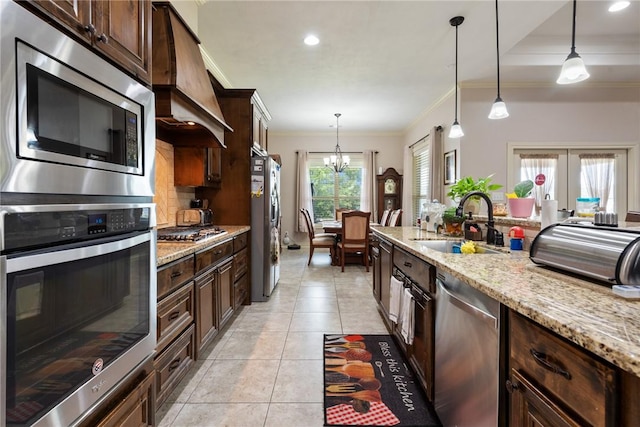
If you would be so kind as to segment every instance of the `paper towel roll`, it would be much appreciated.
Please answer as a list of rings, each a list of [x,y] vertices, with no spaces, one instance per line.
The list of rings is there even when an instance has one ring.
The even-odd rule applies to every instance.
[[[558,204],[557,200],[543,200],[541,208],[541,229],[543,229],[550,225],[558,222],[557,220]]]

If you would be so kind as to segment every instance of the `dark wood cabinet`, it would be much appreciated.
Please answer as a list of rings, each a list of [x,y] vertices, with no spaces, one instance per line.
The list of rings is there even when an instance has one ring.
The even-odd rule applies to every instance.
[[[377,175],[377,212],[378,218],[375,219],[379,223],[381,219],[383,211],[387,209],[391,210],[402,209],[402,176],[393,168],[388,168],[382,173],[384,174]]]
[[[210,200],[210,207],[215,213],[216,222],[220,224],[233,225],[251,225],[251,150],[255,143],[266,149],[267,123],[270,118],[256,90],[250,89],[223,89],[216,80],[212,80],[218,101],[227,123],[233,128],[233,132],[225,131],[225,141],[227,148],[221,152],[221,170],[222,180],[220,186],[216,188],[201,187],[196,189],[196,197]]]
[[[174,184],[175,186],[220,188],[222,181],[221,158],[223,150],[219,147],[204,148],[200,147],[174,146]]]
[[[196,348],[196,357],[199,357],[204,349],[215,337],[219,331],[219,319],[218,300],[215,268],[212,268],[196,278],[195,284],[196,290],[196,338],[195,342]]]
[[[248,237],[249,233],[246,232],[234,237],[233,245],[234,249],[233,270],[233,287],[234,310],[236,310],[243,304],[250,305],[249,288],[249,274],[250,268],[248,244]]]
[[[66,31],[75,38],[85,42],[103,56],[122,68],[146,84],[150,83],[151,69],[151,1],[145,0],[97,0],[75,1],[35,0],[27,3],[35,10],[39,12],[61,29]]]
[[[383,312],[384,318],[388,323],[388,318],[390,299],[390,279],[392,272],[392,245],[388,242],[384,240],[379,240],[380,258],[380,306]]]
[[[234,288],[233,277],[233,259],[230,258],[219,266],[216,271],[219,297],[219,308],[220,318],[219,322],[221,328],[225,326],[231,317],[234,311],[234,296],[233,292]]]
[[[372,240],[370,247],[370,254],[372,267],[373,277],[372,291],[374,296],[375,300],[379,303],[381,299],[381,262],[379,242],[376,240]]]

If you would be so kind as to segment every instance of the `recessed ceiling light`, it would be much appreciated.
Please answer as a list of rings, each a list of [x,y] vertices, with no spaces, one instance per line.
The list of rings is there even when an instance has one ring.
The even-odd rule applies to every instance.
[[[607,11],[612,12],[616,12],[622,10],[626,8],[630,5],[630,1],[614,1]]]
[[[304,42],[307,45],[311,46],[319,44],[319,38],[314,35],[309,35],[305,37]]]

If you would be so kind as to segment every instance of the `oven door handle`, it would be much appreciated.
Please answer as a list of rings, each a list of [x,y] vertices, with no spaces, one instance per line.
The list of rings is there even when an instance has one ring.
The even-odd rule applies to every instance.
[[[91,242],[87,242],[85,246],[77,247],[77,245],[66,245],[73,247],[64,250],[65,246],[57,246],[46,252],[40,251],[36,253],[28,253],[23,256],[17,256],[7,257],[6,262],[6,273],[13,273],[30,269],[37,268],[94,257],[116,252],[130,248],[146,242],[150,242],[154,237],[155,229],[141,234],[137,234],[133,236],[111,241],[91,244]],[[151,245],[152,257],[155,252],[155,245]]]

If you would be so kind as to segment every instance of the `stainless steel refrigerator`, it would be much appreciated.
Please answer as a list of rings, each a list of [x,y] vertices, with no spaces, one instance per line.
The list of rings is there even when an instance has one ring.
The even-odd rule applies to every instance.
[[[265,152],[254,148],[252,152],[251,165],[251,259],[252,266],[251,271],[251,301],[264,301],[268,300],[278,282],[280,274],[280,262],[281,246],[280,239],[281,217],[280,190],[280,165]]]

